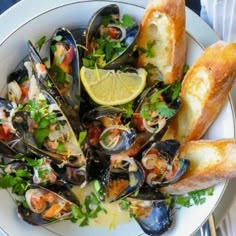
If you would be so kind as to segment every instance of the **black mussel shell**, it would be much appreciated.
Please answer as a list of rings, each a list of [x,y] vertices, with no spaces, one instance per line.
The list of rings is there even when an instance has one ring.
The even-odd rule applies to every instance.
[[[146,183],[153,187],[158,187],[170,184],[178,181],[185,173],[187,171],[190,164],[190,161],[186,159],[178,159],[178,152],[180,145],[179,141],[173,140],[167,140],[165,141],[159,141],[151,143],[149,147],[142,153],[141,161],[143,166],[146,171]]]
[[[60,167],[60,166],[53,162],[51,162],[51,166],[57,176],[70,183],[75,185],[82,186],[87,183],[87,174],[84,166],[80,168],[78,167],[74,167],[66,166]]]
[[[68,29],[64,28],[59,28],[53,35],[51,43],[50,57],[51,59],[51,66],[50,70],[52,77],[52,79],[55,83],[61,94],[64,98],[68,105],[74,109],[78,111],[80,102],[79,97],[80,99],[80,80],[79,76],[80,64],[80,60],[78,51],[76,43],[73,35]],[[68,79],[60,79],[63,77]],[[52,50],[53,47],[56,50]]]
[[[135,218],[137,222],[138,222],[140,226],[147,235],[154,236],[159,236],[163,234],[170,229],[171,226],[173,221],[173,214],[171,208],[164,202],[166,201],[154,201],[151,207],[151,209],[148,215],[144,217],[140,216]]]
[[[134,48],[139,31],[139,25],[135,23],[131,26],[124,26],[121,24],[117,23],[117,21],[120,21],[120,11],[118,5],[114,4],[110,4],[98,10],[91,18],[88,24],[86,35],[86,47],[88,51],[85,56],[92,52],[94,43],[92,42],[98,39],[102,39],[108,35],[112,38],[108,42],[112,42],[117,41],[120,43],[125,45],[124,49],[116,55],[110,57],[106,56],[106,61],[100,65],[101,64],[97,65],[102,68],[111,69],[116,69],[120,68],[124,64],[136,65],[137,57],[133,57]],[[109,34],[108,32],[114,32]],[[111,47],[111,52],[113,50]]]
[[[30,208],[26,208],[22,203],[18,207],[18,216],[25,221],[30,224],[35,225],[43,225],[71,218],[72,214],[70,206],[72,206],[74,203],[64,198],[58,194],[48,189],[38,185],[33,185],[26,191],[25,195],[26,201],[29,207]],[[54,205],[58,210],[52,212],[57,215],[53,216],[49,212]],[[43,203],[42,201],[39,206],[35,201],[41,200],[42,199]],[[43,198],[40,198],[41,195]]]
[[[141,187],[144,181],[144,171],[140,163],[133,159],[134,158],[129,158],[129,160],[124,160],[120,162],[120,164],[113,166],[113,164],[110,165],[110,167],[103,171],[102,175],[99,178],[100,182],[104,195],[102,201],[112,202],[128,196],[135,192],[137,190]]]

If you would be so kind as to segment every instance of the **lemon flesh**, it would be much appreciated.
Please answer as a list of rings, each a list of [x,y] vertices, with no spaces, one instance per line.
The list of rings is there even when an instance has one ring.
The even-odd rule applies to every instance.
[[[147,74],[146,70],[142,68],[137,69],[136,72],[125,72],[112,70],[98,69],[97,68],[93,69],[87,68],[83,66],[80,72],[80,77],[85,89],[91,98],[95,103],[102,105],[109,105],[113,106],[127,103],[131,101],[137,97],[143,90],[146,84],[146,80]]]

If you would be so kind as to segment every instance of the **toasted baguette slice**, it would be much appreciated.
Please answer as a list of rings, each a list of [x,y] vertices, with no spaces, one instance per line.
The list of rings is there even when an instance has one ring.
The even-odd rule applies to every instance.
[[[168,139],[175,139],[182,143],[192,140],[198,140],[202,137],[213,122],[222,108],[235,81],[236,77],[236,43],[228,43],[220,41],[206,49],[203,53],[188,71],[184,78],[180,94],[181,101],[182,103],[180,108],[176,115],[171,121],[166,133],[163,138],[163,140]]]
[[[184,194],[193,191],[207,188],[215,185],[226,179],[236,177],[236,139],[224,139],[220,140],[213,141],[207,140],[192,141],[185,144],[181,145],[179,153],[180,158],[190,159],[190,166],[188,170],[184,176],[177,182],[173,184],[161,188],[161,192],[172,194]]]
[[[148,44],[153,45],[150,50],[153,56],[148,55],[148,53],[142,53],[139,58],[138,63],[139,66],[142,67],[148,64],[152,64],[159,69],[162,75],[164,83],[171,83],[178,79],[182,78],[184,63],[185,65],[186,53],[186,45],[185,22],[185,0],[151,0],[148,4],[143,18],[141,23],[140,32],[137,43],[139,48],[147,50]]]

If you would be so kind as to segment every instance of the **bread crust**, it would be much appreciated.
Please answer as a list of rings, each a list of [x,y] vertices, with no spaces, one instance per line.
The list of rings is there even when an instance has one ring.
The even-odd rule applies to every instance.
[[[227,99],[230,91],[236,79],[236,43],[228,43],[220,41],[207,48],[189,70],[185,76],[182,84],[181,93],[180,91],[181,106],[175,117],[171,121],[166,133],[165,133],[163,140],[168,139],[175,139],[183,143],[193,140],[197,140],[203,137],[204,134],[216,118]]]
[[[179,158],[190,159],[190,166],[188,170],[184,176],[177,182],[173,184],[161,188],[161,192],[166,193],[178,195],[179,194],[184,194],[192,191],[204,189],[211,187],[227,179],[230,179],[236,177],[236,139],[222,139],[220,140],[206,140],[192,141],[185,144],[181,145],[179,152]]]
[[[165,84],[172,83],[178,79],[181,79],[183,74],[183,68],[185,63],[186,55],[186,45],[185,22],[185,0],[151,0],[147,6],[144,16],[141,23],[140,33],[138,39],[137,43],[139,48],[146,48],[148,43],[155,41],[155,43],[152,49],[152,53],[154,54],[154,58],[147,57],[146,53],[141,54],[138,61],[138,65],[142,67],[150,63],[157,67],[161,72],[163,76],[163,80]]]

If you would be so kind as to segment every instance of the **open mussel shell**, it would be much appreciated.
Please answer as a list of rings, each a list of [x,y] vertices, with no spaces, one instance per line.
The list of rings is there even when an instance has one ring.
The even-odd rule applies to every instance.
[[[99,141],[100,145],[105,152],[109,154],[114,154],[119,153],[126,150],[132,145],[135,140],[136,134],[135,130],[128,127],[115,125],[116,126],[111,126],[104,129],[100,136]]]
[[[72,128],[73,128],[74,132],[78,133],[81,131],[81,127],[79,118],[77,112],[73,109],[70,106],[65,99],[65,98],[60,92],[60,91],[57,86],[51,78],[43,61],[38,53],[36,49],[33,45],[31,41],[28,41],[29,52],[29,56],[34,66],[33,67],[33,72],[41,90],[47,91],[54,99],[65,115],[66,114],[67,114],[67,118],[70,123]]]
[[[57,122],[45,129],[48,133],[40,143],[37,137],[38,132],[44,131],[42,129],[38,129],[36,134],[36,129],[33,127],[34,121],[30,116],[30,111],[21,110],[17,111],[12,118],[12,124],[16,130],[17,134],[26,145],[32,151],[41,157],[48,157],[59,164],[68,165],[75,167],[81,167],[85,165],[86,161],[83,153],[77,141],[77,137],[70,125],[65,115],[59,107],[54,99],[47,92],[42,90],[41,92],[42,100],[48,107],[47,112],[55,114],[56,121]],[[63,138],[63,151],[58,151],[57,146],[51,144],[58,144],[60,138]]]
[[[72,185],[84,186],[87,182],[87,173],[85,167],[85,166],[79,168],[79,167],[62,166],[62,167],[53,162],[51,162],[51,167],[58,177],[61,178],[69,183],[74,184]]]
[[[122,157],[119,155],[113,155],[111,158],[111,162],[110,167],[103,171],[103,172],[99,179],[104,195],[102,200],[108,202],[112,202],[128,196],[133,193],[141,187],[144,181],[144,171],[142,167],[139,162],[138,162],[132,158],[126,157]]]
[[[116,124],[116,120],[119,119],[124,112],[125,111],[121,109],[116,107],[108,106],[99,106],[83,114],[81,121],[84,126],[85,124],[85,126],[90,123],[97,120],[102,122],[104,126],[108,126],[112,124],[112,125]]]
[[[80,99],[79,101],[80,93],[80,81],[79,76],[80,64],[79,51],[78,53],[76,42],[72,34],[68,29],[64,28],[59,28],[53,35],[51,42],[50,58],[51,64],[50,72],[52,77],[51,77],[54,82],[67,103],[69,105],[74,109],[77,110],[79,109]]]
[[[82,120],[83,125],[85,126],[88,131],[88,143],[95,148],[99,149],[106,154],[114,154],[119,153],[128,149],[132,145],[135,140],[136,134],[135,130],[127,126],[122,124],[122,115],[124,112],[123,110],[115,107],[105,106],[101,106],[91,110],[83,115]]]
[[[180,144],[177,140],[167,140],[165,141],[159,141],[151,143],[149,147],[142,153],[142,157],[141,161],[146,173],[146,180],[145,178],[147,184],[153,187],[157,187],[166,185],[174,183],[178,181],[187,171],[190,164],[190,161],[186,159],[178,159],[178,151]]]
[[[46,91],[53,96],[56,100],[61,102],[65,102],[64,98],[63,97],[60,93],[57,87],[53,81],[50,77],[47,70],[46,66],[40,56],[36,49],[33,45],[31,41],[30,40],[28,41],[29,55],[30,59],[32,62],[34,66],[34,68],[33,68],[35,76],[37,80],[40,85],[40,87]]]
[[[110,37],[109,41],[116,41],[121,43],[126,46],[117,54],[106,60],[104,64],[100,67],[108,69],[118,69],[121,65],[128,64],[135,65],[136,61],[132,56],[134,48],[139,31],[139,25],[135,23],[131,27],[124,26],[120,23],[116,23],[120,21],[120,12],[119,7],[115,4],[110,4],[98,10],[91,18],[88,24],[86,35],[86,42],[87,54],[91,53],[93,50],[97,50],[94,47],[96,39],[103,39],[107,37]],[[113,50],[111,47],[111,51]]]
[[[1,139],[0,141],[0,148],[1,152],[0,154],[0,158],[4,158],[15,159],[15,157],[17,153],[16,151],[4,142]]]
[[[136,220],[140,226],[147,235],[154,236],[159,236],[163,234],[167,231],[168,231],[172,224],[173,220],[173,213],[171,207],[164,201],[150,201],[150,206],[146,203],[147,207],[145,206],[138,206],[137,208],[139,212],[142,209],[147,214],[143,215],[138,213],[138,212],[134,212],[134,216]]]
[[[116,18],[117,19],[119,19],[120,11],[118,5],[114,4],[110,4],[110,5],[104,7],[95,12],[94,14],[90,19],[88,23],[88,25],[86,33],[86,47],[89,48],[88,46],[93,36],[102,23],[104,19],[104,17],[110,17],[112,16]]]
[[[131,122],[139,132],[148,132],[152,134],[156,134],[159,133],[166,128],[169,120],[175,115],[179,108],[181,103],[178,96],[174,97],[174,89],[172,89],[172,85],[162,85],[162,83],[158,83],[153,86],[146,89],[140,96],[136,105],[135,111]]]
[[[43,225],[71,218],[72,214],[71,207],[74,203],[62,197],[58,194],[50,190],[40,186],[36,185],[32,185],[25,193],[25,198],[29,208],[27,208],[21,204],[18,207],[18,216],[25,221],[30,224],[35,225]]]

